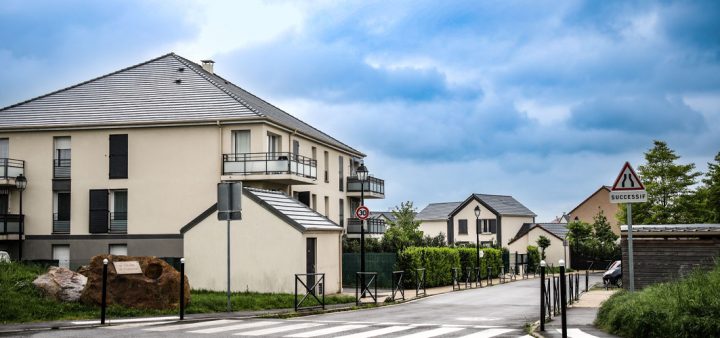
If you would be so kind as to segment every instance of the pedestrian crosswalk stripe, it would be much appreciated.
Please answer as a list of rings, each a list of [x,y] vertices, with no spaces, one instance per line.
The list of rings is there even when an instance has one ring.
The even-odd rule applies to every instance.
[[[119,323],[132,323],[143,322],[160,321],[164,321],[177,320],[180,318],[177,316],[168,316],[164,317],[157,317],[139,318],[135,318],[113,319],[109,318],[106,322],[110,324]],[[100,324],[100,320],[89,320],[87,321],[73,321],[72,324],[77,325],[81,325]]]
[[[216,327],[191,331],[188,333],[198,333],[207,334],[223,332],[236,330],[240,330],[265,326],[278,324],[281,322],[261,321],[245,323]]]
[[[567,332],[567,336],[573,338],[596,338],[598,337],[587,333],[586,333],[579,329],[575,328],[576,329],[568,329]],[[558,332],[562,333],[562,329],[557,329],[557,333]]]
[[[392,326],[360,333],[352,334],[340,337],[338,338],[366,338],[375,337],[387,334],[393,333],[410,329],[413,327],[407,326]]]
[[[343,326],[333,327],[318,330],[301,333],[285,336],[286,337],[295,337],[297,338],[312,337],[331,334],[367,327],[367,325],[341,325]]]
[[[462,338],[490,338],[503,334],[513,331],[515,331],[515,329],[500,329],[494,328],[496,329],[488,329],[478,332],[461,337]]]
[[[170,321],[157,321],[153,322],[140,322],[123,324],[106,326],[102,328],[116,330],[121,330],[133,328],[137,328],[146,326],[150,326],[162,324],[166,324],[173,323]]]
[[[301,323],[303,324],[298,324],[269,328],[251,331],[245,332],[235,333],[235,335],[250,336],[261,336],[280,333],[289,331],[298,330],[302,329],[315,327],[325,325],[318,323]]]
[[[426,338],[438,336],[462,330],[465,328],[454,328],[443,327],[437,328],[432,330],[420,332],[404,336],[401,338]]]
[[[199,322],[195,323],[185,324],[169,325],[150,328],[143,329],[146,331],[153,331],[158,332],[188,329],[207,326],[227,324],[230,323],[236,323],[241,321],[235,320],[215,320],[213,321]]]

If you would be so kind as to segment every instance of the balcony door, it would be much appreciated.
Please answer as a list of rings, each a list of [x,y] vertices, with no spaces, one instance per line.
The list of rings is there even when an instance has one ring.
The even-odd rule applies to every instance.
[[[0,158],[4,159],[9,158],[9,139],[5,138],[0,138]]]
[[[232,132],[233,144],[233,151],[236,156],[240,157],[239,154],[245,154],[251,152],[250,143],[250,130],[237,130]]]

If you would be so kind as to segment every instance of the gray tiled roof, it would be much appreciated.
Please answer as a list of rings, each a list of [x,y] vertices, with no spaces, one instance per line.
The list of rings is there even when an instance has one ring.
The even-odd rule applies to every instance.
[[[370,214],[370,218],[377,219],[383,217],[389,220],[394,222],[396,219],[392,212],[388,211],[371,211]]]
[[[462,202],[447,202],[443,203],[431,203],[417,214],[416,219],[419,220],[444,220],[448,219],[450,213],[458,207]]]
[[[560,238],[565,238],[568,232],[567,224],[557,223],[524,223],[513,238],[513,241],[520,238],[525,235],[533,229],[537,227],[540,227]]]
[[[511,196],[482,194],[474,194],[474,196],[478,198],[501,215],[512,216],[530,216],[534,217],[537,215],[530,210]]]
[[[720,224],[670,224],[666,225],[633,225],[633,233],[640,232],[638,233],[666,232],[689,233],[716,232],[720,232]],[[621,225],[621,232],[627,232],[627,225]]]
[[[308,207],[297,200],[288,196],[281,192],[264,190],[252,188],[245,188],[246,192],[251,194],[264,203],[268,207],[272,208],[275,213],[283,216],[302,231],[310,230],[343,231],[343,228]]]
[[[218,121],[236,121],[252,119],[266,119],[356,155],[363,156],[360,152],[322,132],[215,74],[208,73],[199,65],[172,53],[63,89],[0,109],[0,130],[75,127],[97,127],[142,124],[185,123],[214,123]]]

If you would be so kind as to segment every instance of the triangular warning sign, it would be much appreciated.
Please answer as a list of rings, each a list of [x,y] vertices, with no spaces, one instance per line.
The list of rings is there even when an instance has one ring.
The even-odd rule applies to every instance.
[[[629,163],[630,162],[626,162],[614,183],[611,189],[613,191],[643,190],[645,190],[644,186],[635,172]]]

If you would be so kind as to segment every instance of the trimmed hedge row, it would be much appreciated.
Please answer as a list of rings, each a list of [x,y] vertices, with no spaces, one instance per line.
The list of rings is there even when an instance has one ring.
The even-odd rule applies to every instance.
[[[541,256],[538,247],[536,246],[529,245],[528,247],[527,245],[528,263],[528,271],[533,272],[539,271],[538,270],[539,265],[540,267]]]
[[[395,269],[398,270],[403,270],[407,273],[405,278],[407,287],[413,285],[415,271],[419,268],[426,268],[426,287],[431,287],[452,285],[453,275],[453,268],[460,268],[464,275],[467,267],[476,268],[476,249],[472,248],[422,247],[411,247],[405,249],[398,254]],[[481,277],[487,278],[487,266],[490,265],[492,269],[492,276],[496,277],[502,265],[502,251],[498,249],[488,248],[481,248],[485,255],[481,261]]]

